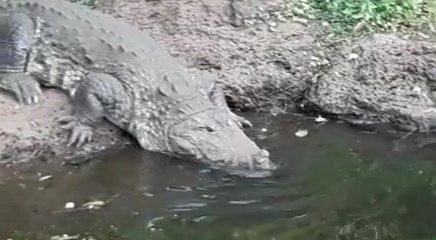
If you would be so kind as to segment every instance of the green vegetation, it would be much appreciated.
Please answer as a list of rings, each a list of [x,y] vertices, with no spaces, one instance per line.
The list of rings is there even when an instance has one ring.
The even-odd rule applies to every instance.
[[[292,15],[310,19],[322,20],[330,25],[335,34],[340,35],[347,35],[358,32],[381,32],[390,31],[394,32],[406,29],[428,27],[433,31],[433,26],[436,20],[436,0],[295,0],[289,0],[288,9]]]

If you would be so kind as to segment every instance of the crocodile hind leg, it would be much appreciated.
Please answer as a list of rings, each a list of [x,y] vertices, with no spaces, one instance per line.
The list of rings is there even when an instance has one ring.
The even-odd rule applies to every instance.
[[[213,104],[226,113],[230,115],[231,119],[237,123],[241,128],[246,127],[251,127],[253,126],[251,122],[244,118],[240,116],[239,116],[231,111],[226,102],[224,93],[222,89],[219,85],[215,83],[212,88],[209,92],[209,97]]]
[[[28,50],[30,49],[32,39],[35,29],[34,23],[26,14],[6,12],[0,12],[0,89],[13,94],[20,103],[24,102],[28,104],[37,103],[39,95],[42,93],[40,86],[36,79],[25,72],[28,59]]]
[[[126,111],[121,108],[129,107],[130,99],[120,81],[118,81],[115,77],[102,73],[91,73],[83,78],[81,82],[77,87],[72,97],[72,103],[74,107],[74,115],[63,118],[61,121],[68,122],[63,128],[71,130],[70,136],[68,142],[68,146],[74,145],[79,146],[92,140],[94,129],[97,124],[102,122],[104,118],[108,118],[108,114],[111,114],[110,118],[115,119],[121,119],[115,114],[118,113],[126,115]]]

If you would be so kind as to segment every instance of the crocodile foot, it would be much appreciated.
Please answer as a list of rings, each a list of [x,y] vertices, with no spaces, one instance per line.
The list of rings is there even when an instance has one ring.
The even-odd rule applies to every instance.
[[[249,128],[253,127],[253,124],[248,120],[234,113],[231,113],[231,117],[234,122],[240,127],[242,128],[246,127]]]
[[[74,145],[78,147],[86,143],[91,141],[93,136],[93,127],[82,123],[78,121],[75,117],[69,116],[65,117],[63,117],[58,121],[61,123],[66,123],[60,128],[64,129],[69,130],[71,131],[69,139],[66,147],[70,147]]]
[[[15,95],[16,99],[21,105],[23,102],[27,104],[37,103],[39,102],[39,98],[42,93],[39,83],[33,78],[25,73],[8,73],[0,77],[1,78],[0,83],[0,88],[8,91]]]

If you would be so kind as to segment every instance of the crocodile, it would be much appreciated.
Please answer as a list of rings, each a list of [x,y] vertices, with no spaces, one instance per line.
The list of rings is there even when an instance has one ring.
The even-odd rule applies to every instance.
[[[74,112],[59,122],[70,133],[66,143],[68,147],[78,147],[93,140],[93,133],[100,123],[106,120],[131,135],[143,149],[185,159],[191,159],[214,166],[234,169],[261,170],[275,170],[279,165],[272,160],[268,150],[260,148],[244,131],[244,127],[252,127],[252,122],[232,112],[226,101],[222,86],[218,82],[196,73],[192,72],[173,56],[146,31],[115,17],[81,5],[63,0],[0,0],[0,89],[15,96],[18,102],[25,104],[38,104],[43,88],[55,88],[65,92],[70,97]]]

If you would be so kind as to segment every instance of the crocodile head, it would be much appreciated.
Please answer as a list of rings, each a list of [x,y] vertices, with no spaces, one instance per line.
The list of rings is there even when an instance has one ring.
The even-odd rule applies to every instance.
[[[174,125],[169,129],[168,138],[170,147],[173,153],[178,156],[192,158],[198,161],[204,162],[213,166],[235,169],[270,171],[276,169],[277,165],[271,161],[268,151],[258,147],[229,116],[218,111],[210,110],[192,115],[188,119]]]

